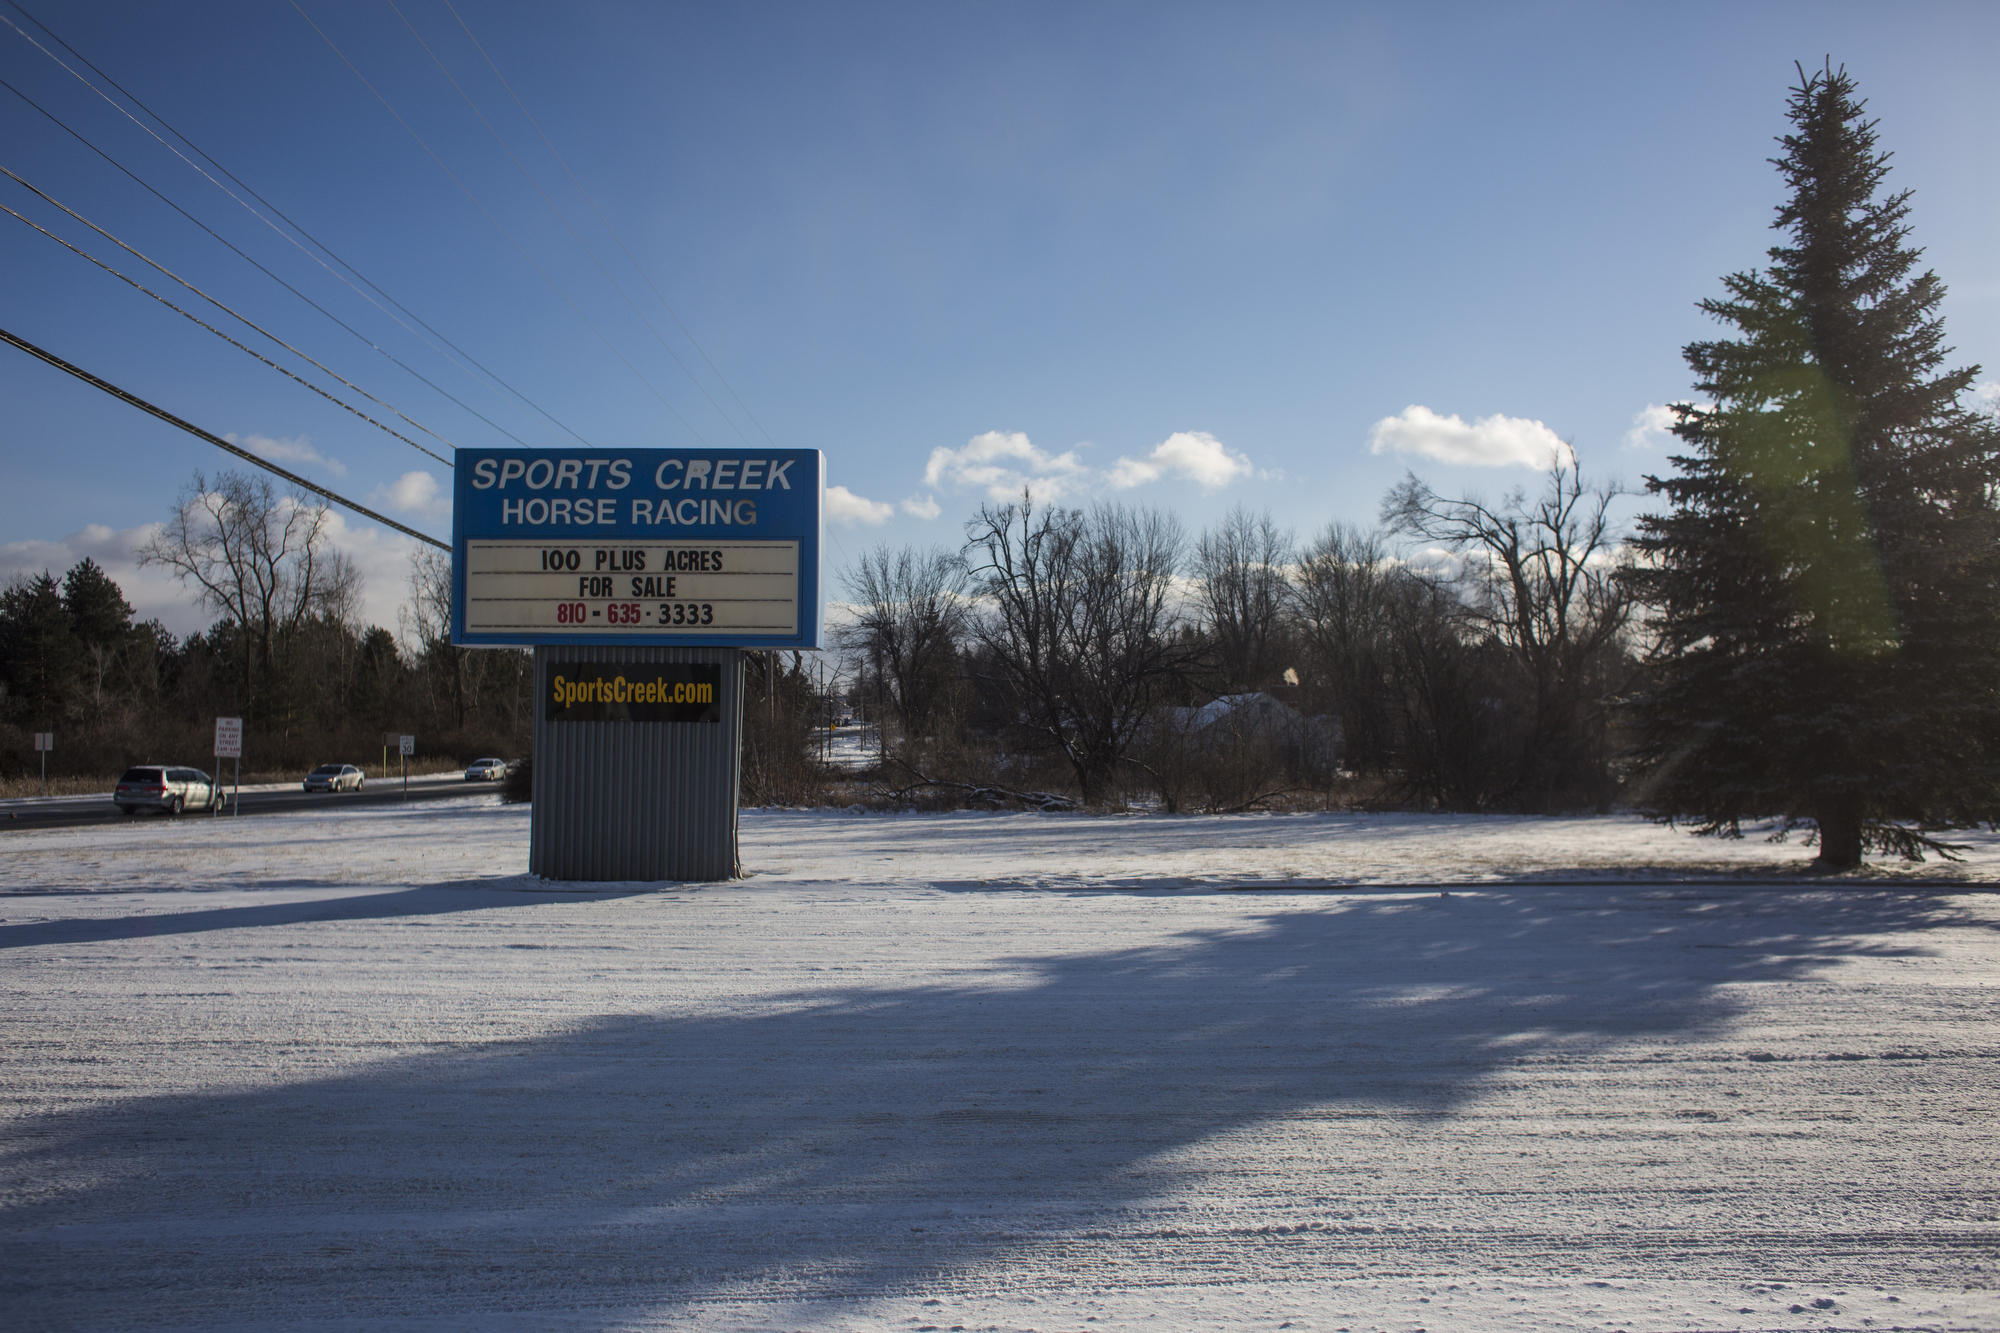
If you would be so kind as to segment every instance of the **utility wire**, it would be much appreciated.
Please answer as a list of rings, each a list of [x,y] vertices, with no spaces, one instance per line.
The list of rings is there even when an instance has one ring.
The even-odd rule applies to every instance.
[[[451,551],[448,544],[393,520],[269,462],[168,412],[161,408],[84,370],[7,330],[0,328],[0,339],[116,398],[314,494],[338,504],[353,512],[441,550]]]
[[[0,165],[0,171],[46,202],[60,210],[252,329],[323,371],[363,396],[379,402],[345,378],[210,295],[33,185],[4,165]],[[403,436],[397,435],[413,447],[451,467],[451,462]]]
[[[596,266],[598,270],[702,395],[746,445],[754,444],[701,382],[606,268],[596,252],[580,234],[526,166],[393,0],[385,1],[495,141]]]
[[[229,179],[275,214],[336,262],[373,291],[420,326],[461,357],[473,367],[539,414],[564,431],[588,446],[589,441],[549,413],[503,378],[468,353],[391,296],[327,246],[256,191],[250,187],[206,153],[157,113],[152,111],[146,104],[119,84],[90,61],[20,5],[17,0],[7,0],[8,4],[43,30],[54,41],[66,50],[80,62],[92,70],[123,95],[184,143],[194,152]],[[358,288],[347,277],[328,266],[324,261],[301,245],[290,235],[226,188],[222,186],[198,166],[142,122],[138,121],[131,113],[92,84],[80,74],[44,47],[29,34],[22,30],[10,20],[6,19],[4,15],[0,15],[0,22],[4,22],[56,64],[74,77],[123,115],[186,163],[247,211],[264,223],[289,243],[306,255],[363,298],[380,310],[393,321],[438,353],[461,370],[478,380],[478,375],[419,333],[408,324],[385,308],[380,303]],[[373,349],[456,404],[517,442],[525,445],[525,441],[502,428],[427,378],[345,323],[280,279],[248,256],[226,241],[222,242],[257,267],[296,295],[361,340]],[[124,172],[125,168],[93,145],[89,145],[88,140],[82,141]],[[162,195],[161,198],[193,221],[194,219]],[[213,231],[197,221],[196,225],[215,236]],[[484,381],[479,381],[483,387],[492,388]],[[49,115],[51,120],[56,118],[44,110],[43,115]],[[25,100],[30,100],[15,90]],[[76,135],[81,141],[82,135]],[[126,175],[133,175],[128,170]],[[68,131],[74,135],[76,131]],[[139,180],[134,175],[133,180]],[[150,191],[152,186],[146,186]],[[152,191],[157,195],[159,191]],[[218,240],[223,239],[217,235]],[[29,105],[34,105],[31,100]],[[61,124],[59,120],[55,123]],[[67,125],[62,127],[68,129]],[[143,181],[138,182],[145,185]]]
[[[453,467],[452,462],[380,422],[287,368],[233,338],[135,280],[11,208],[0,203],[0,209],[105,271],[300,384],[448,467]]]
[[[78,132],[72,128],[13,85],[7,82],[4,78],[0,78],[0,87],[4,87],[46,117],[55,124],[101,157],[158,198],[222,244],[237,254],[253,266],[292,293],[348,331],[364,341],[368,341],[365,337],[310,299],[261,264],[215,232],[159,191],[118,162]],[[344,380],[343,383],[347,383],[358,392],[401,418],[412,426],[455,449],[457,445],[437,432],[408,416],[391,405]],[[4,16],[0,16],[0,21],[4,21]],[[383,351],[378,346],[374,350]],[[395,357],[389,357],[393,361]],[[406,365],[404,369],[410,369]],[[399,360],[397,364],[402,364]],[[454,398],[454,402],[459,401]],[[489,420],[488,424],[493,424]],[[418,378],[424,378],[419,375]],[[382,353],[387,356],[386,352]]]
[[[671,304],[664,296],[577,176],[471,30],[450,0],[442,0],[494,74],[561,166],[576,188],[649,288],[745,415],[775,448],[779,446],[730,384]]]
[[[653,394],[682,425],[704,445],[708,442],[615,345],[566,292],[533,258],[483,203],[387,100],[295,0],[289,0],[292,6],[357,78],[424,150],[455,185],[479,210],[507,241],[605,345]]]

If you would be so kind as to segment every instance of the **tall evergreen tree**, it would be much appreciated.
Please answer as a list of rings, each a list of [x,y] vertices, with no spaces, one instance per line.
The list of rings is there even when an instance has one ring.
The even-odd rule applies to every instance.
[[[63,581],[63,603],[71,618],[75,633],[85,645],[119,647],[130,633],[133,609],[123,598],[121,589],[92,559],[86,557],[67,572]]]
[[[1869,847],[1915,857],[1943,846],[1930,832],[1995,818],[2000,802],[2000,429],[1960,404],[1979,368],[1946,369],[1941,284],[1909,243],[1908,192],[1883,193],[1889,163],[1848,74],[1828,65],[1793,88],[1778,167],[1791,193],[1773,224],[1789,242],[1769,250],[1770,268],[1725,277],[1726,296],[1701,305],[1737,336],[1689,344],[1684,353],[1708,404],[1677,404],[1675,433],[1693,452],[1673,459],[1677,475],[1647,481],[1670,508],[1641,520],[1634,585],[1659,616],[1655,677],[1636,709],[1655,813],[1698,820],[1707,832],[1735,832],[1739,819],[1774,816],[1814,821],[1823,866],[1849,869]]]
[[[46,570],[34,579],[16,578],[0,595],[0,670],[21,719],[37,728],[54,725],[78,690],[82,651],[57,581]]]
[[[87,556],[67,572],[63,581],[63,605],[69,614],[82,658],[81,686],[93,715],[102,715],[138,647],[131,625],[133,609],[124,599],[118,585]]]

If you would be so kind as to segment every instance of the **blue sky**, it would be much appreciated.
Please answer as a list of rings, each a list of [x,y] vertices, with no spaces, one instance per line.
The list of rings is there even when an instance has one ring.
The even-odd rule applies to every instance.
[[[1407,465],[1447,492],[1535,482],[1514,459],[1541,438],[1569,440],[1590,472],[1634,481],[1665,464],[1658,440],[1631,439],[1636,415],[1689,392],[1679,348],[1711,327],[1694,307],[1726,273],[1761,261],[1780,185],[1770,165],[1794,61],[1844,63],[1858,78],[1914,205],[1915,239],[1950,288],[1945,317],[1960,361],[2000,366],[1999,10],[1990,5],[856,6],[539,5],[453,0],[464,20],[696,338],[698,352],[620,252],[442,0],[298,2],[481,203],[469,200],[287,0],[181,7],[22,0],[28,11],[398,300],[581,437],[604,447],[761,442],[823,448],[842,498],[834,563],[881,540],[952,543],[989,488],[1028,476],[1064,497],[1169,506],[1196,528],[1242,502],[1306,533],[1333,519],[1365,522]],[[0,27],[0,76],[371,340],[495,423],[481,421],[257,273],[12,94],[0,89],[0,163],[457,444],[573,443],[547,419],[405,330],[207,182],[8,27]],[[439,535],[446,471],[1,215],[8,274],[0,324],[183,416]],[[178,630],[203,620],[123,554],[217,452],[9,349],[1,349],[0,573],[95,555]],[[356,519],[341,536],[369,576],[373,618],[393,618],[404,544]],[[3,178],[0,200],[169,295],[163,279]],[[608,280],[446,80],[402,19],[406,17],[612,274]],[[2,14],[69,59],[16,9]]]

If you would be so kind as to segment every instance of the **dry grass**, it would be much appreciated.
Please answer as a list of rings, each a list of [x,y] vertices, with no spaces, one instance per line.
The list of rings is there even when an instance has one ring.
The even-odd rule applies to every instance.
[[[448,757],[424,758],[411,758],[407,772],[412,778],[445,773],[461,773],[466,765]],[[307,770],[250,773],[246,771],[241,777],[244,786],[301,782]],[[358,763],[368,782],[394,782],[403,774],[392,754],[388,768],[382,770],[376,762]],[[214,761],[218,767],[208,770],[227,781],[235,781],[227,761]],[[328,762],[349,762],[343,759]]]
[[[52,796],[95,795],[108,793],[115,782],[115,777],[52,775],[47,781],[47,795]],[[38,775],[22,778],[0,778],[0,799],[17,799],[38,797],[44,792]]]

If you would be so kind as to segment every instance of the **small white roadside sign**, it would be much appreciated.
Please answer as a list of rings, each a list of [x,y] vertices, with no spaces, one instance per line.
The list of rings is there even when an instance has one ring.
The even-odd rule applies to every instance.
[[[235,762],[234,802],[240,815],[240,780],[242,748],[242,717],[216,717],[214,752],[216,758],[232,758]],[[222,805],[212,801],[212,807],[218,816],[222,811]]]

